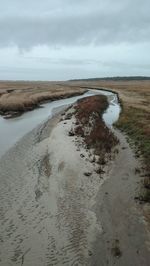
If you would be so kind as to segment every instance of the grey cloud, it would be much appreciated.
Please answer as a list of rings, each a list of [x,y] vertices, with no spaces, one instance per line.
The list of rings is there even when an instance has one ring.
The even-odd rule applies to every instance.
[[[150,41],[150,15],[149,17],[150,4],[150,0],[45,0],[6,0],[4,1],[0,0],[0,79],[28,79],[55,80],[77,78],[120,75],[150,75],[150,57],[149,53]]]
[[[127,42],[129,43],[144,42],[150,42],[150,19],[149,12],[150,4],[147,0],[144,2],[137,0],[130,1],[126,0],[122,1],[115,0],[112,5],[112,1],[108,0],[104,3],[96,0],[92,1],[79,0],[75,1],[66,0],[62,1],[57,0],[56,2],[46,0],[44,4],[40,5],[42,1],[31,0],[33,1],[20,1],[21,5],[17,0],[13,1],[14,8],[9,10],[5,16],[1,16],[0,21],[0,47],[15,45],[22,49],[27,49],[38,45],[61,46],[72,45],[70,46],[96,44],[96,45]],[[18,4],[22,8],[21,15],[17,11]],[[5,5],[2,10],[5,11]],[[24,9],[25,6],[29,7]]]
[[[39,57],[35,57],[31,56],[29,57],[25,57],[25,59],[34,61],[38,63],[50,64],[55,65],[77,66],[84,67],[89,65],[106,67],[111,68],[116,67],[125,69],[132,68],[143,69],[150,70],[150,63],[140,63],[136,62],[136,63],[129,60],[127,62],[123,61],[124,62],[117,60],[113,60],[109,61],[108,59],[102,60],[104,59],[86,59],[81,58],[83,59],[76,58],[78,59],[62,57],[55,59],[57,58]]]

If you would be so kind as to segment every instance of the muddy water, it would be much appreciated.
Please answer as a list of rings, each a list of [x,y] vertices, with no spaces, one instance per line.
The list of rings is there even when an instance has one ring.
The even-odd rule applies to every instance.
[[[89,90],[89,91],[84,94],[84,95],[72,97],[67,99],[59,100],[55,101],[45,104],[42,105],[43,108],[37,109],[30,112],[28,112],[19,117],[7,120],[2,117],[0,117],[0,157],[11,147],[20,139],[27,133],[29,132],[38,125],[48,118],[52,117],[53,113],[64,108],[68,105],[71,104],[84,97],[90,96],[98,94],[102,94],[107,96],[109,101],[109,107],[103,116],[105,123],[110,126],[118,119],[120,110],[120,107],[117,100],[117,96],[113,93],[108,91],[98,90]]]

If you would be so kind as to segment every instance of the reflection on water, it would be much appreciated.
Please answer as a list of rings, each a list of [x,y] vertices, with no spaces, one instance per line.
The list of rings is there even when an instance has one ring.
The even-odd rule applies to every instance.
[[[109,100],[109,106],[105,113],[104,112],[103,118],[105,122],[108,126],[112,126],[112,124],[116,122],[118,120],[120,112],[120,106],[118,102],[118,98],[117,95],[113,94],[113,95],[108,96]]]
[[[116,94],[112,92],[103,90],[93,90],[91,91],[96,93],[94,94],[98,94],[99,93],[104,95],[107,96],[109,102],[109,106],[106,111],[103,115],[103,118],[107,126],[111,127],[113,124],[114,123],[118,120],[121,108],[120,110],[120,104],[118,102],[118,98]]]
[[[42,108],[36,109],[30,112],[24,113],[22,116],[7,120],[0,117],[0,156],[2,155],[19,140],[23,136],[34,128],[45,120],[53,116],[53,110],[59,110],[59,111],[68,105],[71,104],[84,97],[90,96],[98,94],[102,94],[108,96],[109,102],[110,102],[109,107],[103,116],[103,118],[107,125],[111,125],[117,120],[119,116],[120,108],[119,104],[118,104],[116,95],[110,92],[101,90],[90,90],[83,95],[73,97],[66,99],[59,100],[48,103],[41,105],[44,107]]]

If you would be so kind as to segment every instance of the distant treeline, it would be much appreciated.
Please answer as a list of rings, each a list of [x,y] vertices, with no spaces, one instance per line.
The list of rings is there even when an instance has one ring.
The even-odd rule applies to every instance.
[[[107,80],[110,81],[108,80],[113,81],[136,81],[143,80],[141,81],[146,80],[150,80],[150,77],[140,76],[129,76],[121,77],[117,76],[119,77],[111,77],[95,78],[79,79],[72,79],[68,81],[104,81],[102,80],[107,81]]]

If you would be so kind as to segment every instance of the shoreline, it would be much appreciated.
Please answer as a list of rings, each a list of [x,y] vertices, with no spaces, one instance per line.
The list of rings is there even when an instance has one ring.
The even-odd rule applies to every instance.
[[[114,93],[118,94],[119,98],[120,105],[122,109],[120,116],[115,126],[125,134],[129,137],[131,146],[134,150],[137,157],[141,157],[143,160],[143,164],[145,167],[143,177],[143,183],[141,186],[141,195],[139,196],[140,200],[146,203],[150,203],[150,163],[149,165],[150,157],[150,137],[149,139],[150,132],[150,128],[149,124],[150,118],[150,82],[148,81],[137,80],[133,81],[133,80],[128,81],[106,80],[100,80],[94,81],[67,82],[71,86],[79,86],[93,88],[97,88],[101,87]],[[149,215],[147,212],[146,216],[148,217]],[[143,169],[140,170],[143,171]]]
[[[74,108],[55,116],[29,133],[4,155],[0,160],[1,178],[1,203],[2,205],[0,218],[2,223],[1,234],[1,262],[5,266],[7,266],[9,262],[17,265],[23,262],[23,266],[30,266],[34,264],[37,266],[47,265],[51,263],[55,265],[77,265],[87,265],[98,266],[101,261],[101,265],[116,265],[120,266],[132,265],[147,266],[150,258],[150,254],[147,250],[149,241],[148,236],[143,233],[146,228],[142,217],[142,213],[131,192],[137,190],[137,184],[141,178],[139,173],[135,173],[135,168],[138,161],[134,158],[134,154],[121,133],[117,133],[120,140],[119,148],[119,152],[115,155],[116,159],[105,166],[105,172],[102,176],[95,172],[97,168],[97,163],[92,160],[93,154],[89,157],[89,151],[80,145],[80,137],[68,135],[70,131],[75,125],[75,121],[68,113],[74,113]],[[115,243],[120,253],[113,253]],[[135,234],[135,227],[137,228],[139,234]],[[105,260],[109,255],[109,261]],[[126,220],[125,226],[122,226]],[[68,119],[64,119],[67,115]]]

